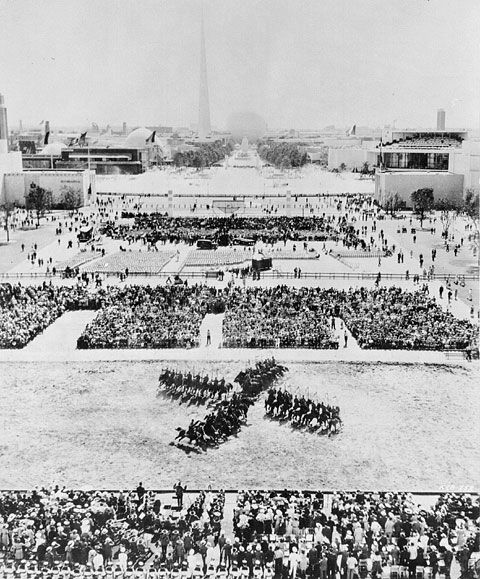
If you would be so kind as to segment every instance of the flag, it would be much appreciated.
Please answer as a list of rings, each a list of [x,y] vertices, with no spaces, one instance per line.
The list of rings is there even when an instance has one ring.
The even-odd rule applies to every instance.
[[[78,144],[78,138],[71,138],[68,146],[71,147],[77,144]]]
[[[353,124],[351,128],[346,132],[347,136],[355,136],[356,134],[356,124]]]
[[[154,130],[150,136],[146,139],[146,144],[151,143],[155,143],[155,139],[156,131]]]
[[[48,144],[50,132],[49,131],[45,133],[44,140],[44,145],[47,145]]]
[[[43,119],[39,124],[39,125],[43,125],[45,121]]]
[[[78,139],[78,143],[80,146],[84,146],[86,143],[86,138],[87,132],[83,132],[85,133],[81,133],[80,137]]]

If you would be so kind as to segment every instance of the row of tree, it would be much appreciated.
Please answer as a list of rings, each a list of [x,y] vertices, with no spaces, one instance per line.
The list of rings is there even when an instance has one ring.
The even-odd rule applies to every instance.
[[[422,227],[426,214],[433,210],[440,212],[440,218],[442,225],[442,232],[445,237],[448,237],[449,230],[457,215],[463,215],[469,219],[474,229],[474,241],[478,246],[479,238],[479,194],[470,189],[468,189],[462,199],[454,199],[440,198],[435,201],[433,188],[421,188],[411,193],[411,199],[414,211],[419,216]],[[392,199],[392,207],[395,200],[396,199]],[[398,194],[396,200],[398,203]]]
[[[269,163],[282,170],[301,167],[307,163],[308,157],[305,148],[297,143],[280,143],[268,141],[266,142],[260,142],[257,150],[260,158]]]
[[[221,161],[233,151],[233,143],[229,141],[224,144],[220,139],[212,143],[203,143],[194,149],[186,151],[179,151],[173,155],[173,164],[178,167],[193,167],[199,169],[205,167],[209,167]]]
[[[40,223],[40,219],[44,216],[46,212],[53,209],[60,210],[76,210],[82,205],[82,199],[80,191],[72,187],[64,186],[61,192],[60,198],[57,202],[53,202],[52,192],[32,182],[29,190],[25,198],[25,208],[34,213],[37,221],[37,227]],[[4,219],[4,227],[8,243],[10,239],[10,218],[19,205],[14,201],[4,201],[0,206],[0,210],[3,211]]]
[[[359,173],[362,175],[367,176],[367,175],[371,176],[375,174],[375,168],[369,166],[368,162],[364,162],[362,166],[359,171],[356,167],[351,171],[354,173]],[[339,173],[343,172],[347,170],[347,166],[343,161],[338,168],[332,169],[332,173]]]

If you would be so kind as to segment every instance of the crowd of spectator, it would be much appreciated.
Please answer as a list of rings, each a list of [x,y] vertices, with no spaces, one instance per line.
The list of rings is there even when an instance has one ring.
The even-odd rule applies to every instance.
[[[67,310],[86,309],[95,309],[98,305],[97,297],[90,294],[81,286],[70,287],[56,286],[44,282],[41,286],[23,286],[19,283],[15,284],[5,283],[0,284],[0,348],[22,348],[46,328]]]
[[[353,236],[353,229],[347,222],[345,216],[324,215],[319,217],[288,217],[284,216],[250,217],[172,217],[159,213],[124,213],[123,217],[134,218],[133,225],[118,224],[114,222],[108,222],[103,227],[103,231],[106,235],[117,239],[132,240],[142,237],[146,243],[152,244],[168,242],[194,244],[197,240],[207,238],[226,245],[238,237],[269,243],[291,240],[295,241],[337,239]]]
[[[338,348],[338,340],[333,333],[336,318],[341,318],[361,347],[367,349],[399,349],[424,350],[464,349],[474,344],[477,338],[477,328],[467,320],[459,320],[450,313],[442,310],[426,291],[406,292],[397,287],[379,287],[371,290],[364,288],[344,290],[313,288],[294,288],[286,286],[277,286],[273,288],[233,288],[226,301],[226,313],[223,326],[223,346],[230,348],[260,347],[277,348]]]
[[[216,544],[220,536],[225,498],[224,493],[200,492],[188,506],[183,505],[183,492],[177,493],[179,485],[174,486],[179,505],[175,507],[167,503],[169,496],[145,490],[141,482],[136,490],[119,492],[91,491],[75,491],[57,487],[36,489],[28,492],[0,491],[0,546],[3,576],[22,577],[131,577],[134,570],[148,566],[152,572],[163,567],[170,569],[176,564],[186,563],[190,554],[199,553],[205,562],[206,552]]]
[[[397,287],[380,287],[372,290],[362,288],[349,291],[344,300],[340,297],[342,305],[341,317],[362,348],[371,349],[401,349],[424,350],[464,349],[470,346],[477,338],[478,329],[467,321],[458,319],[449,312],[443,311],[425,289],[414,292],[405,292]]]
[[[200,326],[215,293],[215,289],[199,285],[189,286],[178,285],[154,286],[127,286],[123,288],[108,288],[108,299],[94,320],[87,326],[77,342],[77,347],[82,349],[99,348],[190,348],[199,346]]]
[[[396,146],[404,148],[427,148],[450,147],[460,147],[462,142],[462,138],[449,137],[440,135],[441,136],[407,137],[405,139],[393,140],[392,143],[384,143],[384,146]],[[378,144],[376,148],[380,148]]]
[[[226,311],[223,323],[223,348],[298,348],[335,349],[339,346],[335,325],[342,320],[363,349],[386,349],[435,350],[476,348],[478,328],[467,320],[461,320],[442,310],[428,293],[425,287],[415,292],[405,292],[397,287],[360,288],[345,290],[314,288],[297,288],[281,285],[270,288],[228,286],[224,289],[203,285],[172,284],[154,287],[133,285],[90,289],[81,284],[69,287],[55,286],[45,283],[39,286],[0,284],[0,348],[22,348],[67,310],[82,309],[98,309],[98,313],[79,338],[76,345],[80,348],[190,348],[199,346],[200,326],[206,313],[214,311]]]
[[[323,493],[290,491],[277,492],[261,491],[247,491],[239,493],[234,518],[235,542],[226,559],[229,565],[237,567],[243,564],[250,570],[249,577],[255,576],[255,568],[259,565],[263,568],[273,567],[275,577],[312,577],[316,579],[354,578],[391,576],[402,577],[428,577],[451,576],[452,561],[456,558],[463,577],[475,564],[475,560],[480,558],[479,498],[468,495],[441,495],[434,507],[421,507],[411,494],[403,493],[340,492],[333,494],[330,509],[325,509]]]
[[[166,578],[215,577],[331,579],[394,577],[476,577],[480,558],[480,510],[478,496],[451,493],[441,494],[436,498],[418,498],[404,492],[335,492],[329,495],[314,491],[238,491],[233,517],[233,536],[226,535],[222,524],[225,502],[225,492],[202,491],[184,502],[185,487],[179,481],[174,488],[179,507],[168,504],[170,496],[146,490],[141,482],[134,491],[83,491],[54,487],[23,491],[0,491],[0,571],[4,577],[93,578]]]
[[[277,286],[272,288],[249,288],[245,289],[233,288],[228,296],[225,317],[223,323],[223,347],[231,348],[338,348],[338,343],[330,327],[330,317],[324,314],[324,310],[331,310],[329,300],[331,293],[327,290],[313,290],[306,288],[292,288],[285,286]]]

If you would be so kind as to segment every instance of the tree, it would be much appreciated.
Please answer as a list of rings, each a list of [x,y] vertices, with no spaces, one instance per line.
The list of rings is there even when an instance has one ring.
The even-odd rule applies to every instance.
[[[261,158],[268,163],[273,165],[278,168],[284,169],[301,167],[308,162],[308,156],[306,153],[305,147],[299,143],[274,143],[270,141],[268,142],[258,142],[257,151],[260,157]]]
[[[435,204],[435,209],[440,212],[440,218],[442,225],[442,236],[448,239],[448,233],[450,228],[454,221],[457,214],[460,209],[459,204],[453,201],[446,198],[438,200]]]
[[[10,217],[15,210],[17,206],[15,202],[6,200],[0,204],[0,210],[2,210],[4,214],[4,219],[5,223],[4,228],[6,232],[7,240],[7,244],[10,240],[10,229],[9,225]]]
[[[413,206],[415,212],[419,215],[421,227],[423,226],[423,222],[425,213],[429,211],[433,208],[434,204],[434,200],[433,189],[429,188],[422,188],[415,191],[411,193],[411,199]]]
[[[463,204],[461,208],[461,212],[466,216],[472,226],[474,232],[473,235],[473,241],[474,247],[478,250],[480,240],[479,235],[479,193],[474,191],[471,189],[467,189],[465,193]]]
[[[402,201],[400,197],[397,192],[393,193],[394,192],[390,192],[387,200],[386,201],[385,206],[386,212],[390,211],[391,215],[393,216],[397,210],[401,208],[402,206]]]
[[[73,187],[65,186],[62,189],[61,202],[64,209],[69,210],[76,210],[81,206],[82,202],[82,198],[80,190]]]
[[[35,211],[37,220],[37,228],[40,223],[40,219],[51,206],[52,200],[52,194],[50,190],[47,190],[32,182],[30,186],[30,190],[26,196],[26,205],[27,209]]]
[[[173,159],[173,163],[176,167],[180,167],[185,165],[185,161],[183,153],[179,151],[177,151],[174,155]]]

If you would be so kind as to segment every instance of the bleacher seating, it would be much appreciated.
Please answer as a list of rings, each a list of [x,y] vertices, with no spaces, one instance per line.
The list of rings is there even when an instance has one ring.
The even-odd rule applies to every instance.
[[[393,143],[384,143],[384,146],[387,146],[391,148],[439,148],[460,147],[462,140],[448,137],[434,137],[428,138],[426,137],[408,138],[396,141],[391,142]]]
[[[126,251],[113,253],[91,262],[90,262],[80,269],[88,273],[93,272],[111,273],[122,272],[128,269],[130,273],[159,273],[163,268],[175,255],[174,251],[143,252],[137,251]]]
[[[71,258],[67,260],[62,261],[55,265],[56,269],[59,271],[64,271],[68,267],[74,269],[83,265],[97,258],[101,257],[101,252],[97,251],[84,252],[75,255]]]
[[[193,250],[189,252],[187,259],[184,265],[186,267],[218,267],[242,264],[246,261],[251,260],[253,253],[253,248],[249,247],[243,247],[245,248],[231,249],[203,250]]]

